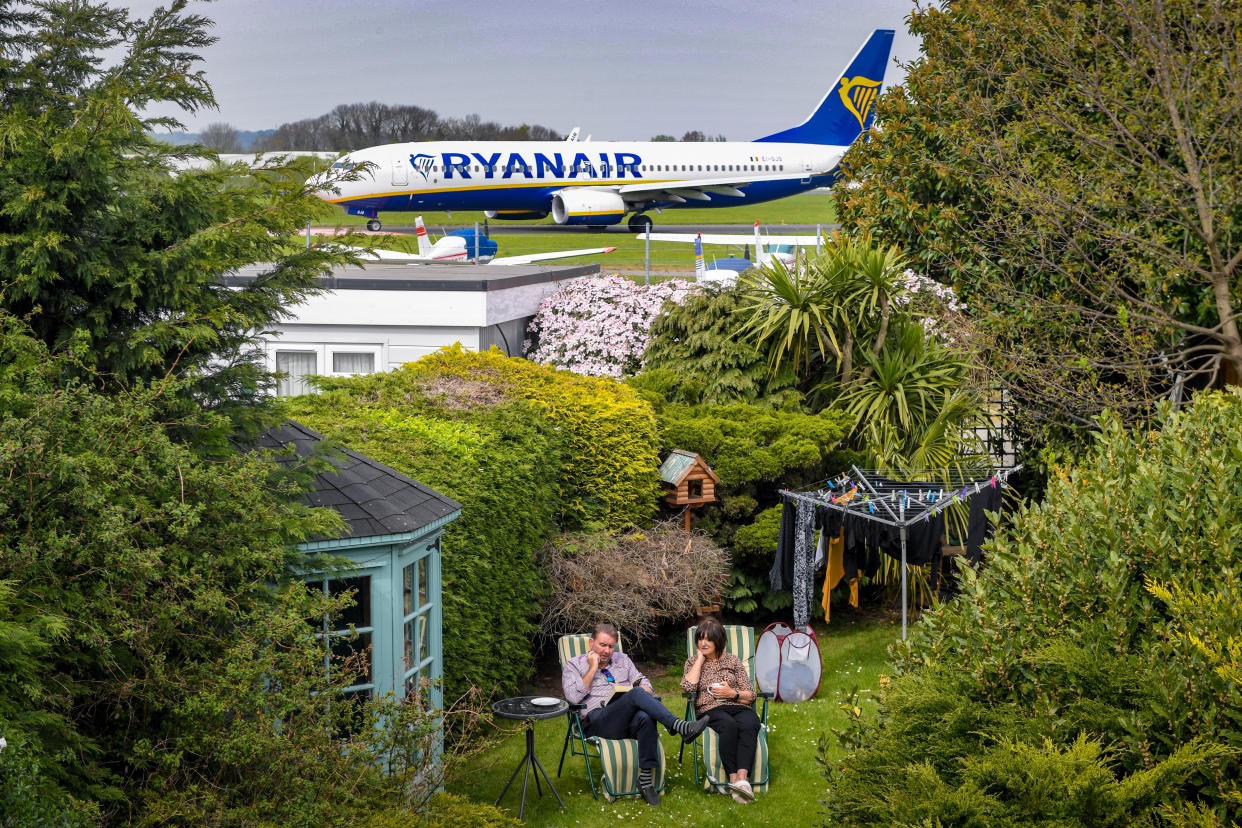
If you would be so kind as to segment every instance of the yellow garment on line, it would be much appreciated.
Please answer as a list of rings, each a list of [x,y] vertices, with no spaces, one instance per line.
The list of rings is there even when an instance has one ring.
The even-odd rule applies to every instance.
[[[840,534],[829,541],[827,567],[822,596],[822,604],[826,623],[830,621],[830,592],[840,582],[844,575],[843,560],[844,538],[844,528]],[[853,597],[852,604],[857,607],[856,597]],[[856,588],[852,590],[852,594],[856,595]]]

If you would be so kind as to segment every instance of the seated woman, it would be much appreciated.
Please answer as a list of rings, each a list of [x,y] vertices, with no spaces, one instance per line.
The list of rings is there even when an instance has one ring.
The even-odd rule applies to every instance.
[[[735,800],[741,803],[752,802],[754,795],[749,779],[752,771],[761,721],[753,709],[756,693],[748,677],[746,669],[738,657],[725,651],[726,639],[723,626],[715,618],[708,618],[698,626],[695,636],[696,654],[686,660],[681,687],[687,692],[697,692],[695,703],[696,716],[708,718],[710,727],[718,733],[720,759],[728,775],[729,787]]]

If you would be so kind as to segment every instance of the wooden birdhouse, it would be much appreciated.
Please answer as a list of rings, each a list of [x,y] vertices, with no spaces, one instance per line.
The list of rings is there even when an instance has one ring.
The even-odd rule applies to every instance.
[[[715,487],[720,483],[720,479],[704,461],[695,453],[675,449],[666,459],[660,469],[661,484],[665,491],[665,502],[673,508],[681,507],[686,509],[686,529],[689,530],[690,510],[717,501]]]

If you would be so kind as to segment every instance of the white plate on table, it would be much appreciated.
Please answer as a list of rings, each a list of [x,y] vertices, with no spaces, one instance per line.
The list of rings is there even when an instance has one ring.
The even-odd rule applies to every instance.
[[[530,703],[536,706],[547,707],[555,706],[561,703],[561,699],[554,697],[535,697],[530,700]]]

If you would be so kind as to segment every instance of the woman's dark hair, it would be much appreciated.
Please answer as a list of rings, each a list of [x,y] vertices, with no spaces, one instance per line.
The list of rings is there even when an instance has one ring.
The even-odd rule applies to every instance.
[[[724,655],[726,644],[726,638],[723,626],[720,621],[712,617],[708,617],[698,625],[695,636],[695,641],[704,640],[710,641],[715,646],[715,656]]]

